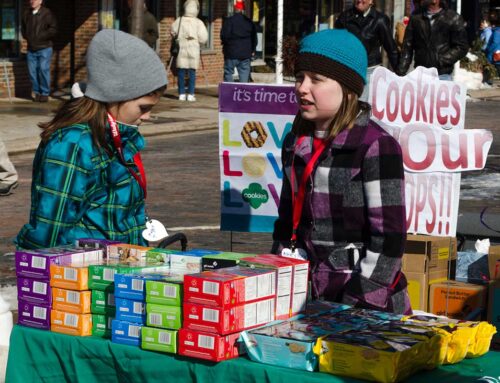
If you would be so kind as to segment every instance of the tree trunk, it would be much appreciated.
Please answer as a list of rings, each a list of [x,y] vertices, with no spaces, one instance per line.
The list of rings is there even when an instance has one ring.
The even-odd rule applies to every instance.
[[[131,13],[132,11],[132,21],[131,26],[130,33],[135,36],[142,39],[143,38],[144,24],[144,0],[133,0],[132,8]]]

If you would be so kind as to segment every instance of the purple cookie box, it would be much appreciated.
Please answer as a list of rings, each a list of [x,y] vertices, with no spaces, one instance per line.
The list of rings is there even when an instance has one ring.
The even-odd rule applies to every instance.
[[[102,249],[104,258],[108,259],[108,254],[109,246],[122,243],[124,242],[104,239],[88,238],[82,238],[75,240],[75,246],[87,249],[90,248],[98,249]]]
[[[18,295],[18,299],[24,300],[32,303],[46,305],[50,306],[52,302],[52,294],[50,284],[48,280],[35,279],[31,278],[22,277],[18,277],[17,280]],[[41,291],[45,289],[45,293]]]
[[[27,277],[37,279],[50,280],[50,264],[63,265],[69,265],[75,262],[83,262],[83,251],[78,249],[70,251],[59,248],[50,248],[46,249],[30,250],[15,251],[16,276]]]
[[[29,301],[19,300],[18,303],[18,324],[30,327],[42,329],[50,330],[50,319],[51,309],[50,305],[36,304],[28,302]]]

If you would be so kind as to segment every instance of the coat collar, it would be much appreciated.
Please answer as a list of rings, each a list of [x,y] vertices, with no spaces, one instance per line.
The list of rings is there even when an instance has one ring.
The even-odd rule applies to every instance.
[[[128,125],[120,122],[117,122],[121,138],[124,156],[127,162],[131,160],[135,154],[142,150],[145,146],[145,141],[139,130],[137,126]],[[109,141],[113,147],[114,147],[110,132],[109,126],[107,132]]]

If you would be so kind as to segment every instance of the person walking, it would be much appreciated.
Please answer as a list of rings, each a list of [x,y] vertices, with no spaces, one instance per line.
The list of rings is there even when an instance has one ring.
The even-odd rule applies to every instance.
[[[366,49],[355,35],[343,29],[332,29],[313,33],[302,40],[295,66],[295,92],[300,108],[293,123],[292,130],[285,138],[282,149],[283,181],[277,219],[273,235],[274,242],[272,252],[286,256],[294,256],[309,259],[313,299],[322,298],[355,306],[397,313],[411,313],[406,279],[401,270],[401,263],[406,237],[406,222],[402,149],[396,140],[370,118],[370,105],[358,100],[366,83],[367,59]]]
[[[187,0],[184,4],[184,15],[174,21],[171,32],[174,39],[178,39],[179,45],[179,53],[176,59],[176,65],[178,73],[178,92],[180,101],[196,101],[195,93],[196,71],[198,69],[200,60],[200,44],[205,44],[208,39],[208,32],[203,22],[197,17],[199,12],[199,2],[196,0]],[[189,79],[188,86],[188,93],[186,96],[185,85],[185,77],[187,73]]]
[[[238,73],[239,82],[249,82],[251,67],[251,59],[255,52],[257,44],[257,34],[255,24],[244,14],[245,6],[243,1],[237,1],[234,5],[234,14],[224,20],[220,35],[221,41],[223,45],[224,63],[224,82],[232,82],[235,68],[237,69]]]
[[[396,70],[398,63],[398,51],[396,43],[393,37],[389,18],[385,15],[375,9],[375,0],[354,0],[353,7],[341,13],[335,24],[335,28],[346,29],[357,37],[363,44],[367,52],[368,58],[367,85],[369,85],[371,75],[376,68],[382,64],[382,46],[387,53],[392,70]],[[366,86],[360,100],[366,101],[368,97],[369,86]]]
[[[14,166],[9,158],[7,149],[3,141],[0,138],[0,196],[6,196],[12,194],[13,190],[18,186],[18,174]]]
[[[165,68],[159,57],[144,41],[124,32],[105,28],[94,36],[88,48],[86,60],[88,79],[84,95],[71,89],[76,98],[63,102],[49,122],[38,124],[42,128],[41,141],[34,158],[31,194],[31,211],[28,224],[23,225],[15,241],[19,247],[29,249],[71,244],[78,238],[100,238],[141,245],[146,243],[142,236],[146,221],[145,210],[146,178],[140,154],[145,142],[138,129],[142,121],[149,118],[151,110],[158,102],[166,87],[167,77]]]
[[[415,67],[420,66],[437,69],[441,80],[450,80],[454,64],[467,54],[469,47],[464,21],[461,16],[449,8],[445,0],[423,0],[420,4],[420,12],[412,15],[406,30],[397,74],[401,76],[405,75],[409,68],[414,57]]]
[[[156,43],[159,36],[158,27],[158,23],[155,17],[147,8],[146,4],[144,2],[143,29],[143,33],[141,38],[153,49],[155,49]],[[126,28],[127,32],[131,33],[132,21],[132,12],[133,0],[128,0],[128,6],[131,11],[127,19],[127,23]]]
[[[32,85],[32,89],[34,96],[32,101],[48,102],[50,91],[50,67],[53,50],[53,39],[57,33],[57,24],[56,19],[51,11],[47,8],[43,6],[43,0],[30,0],[30,9],[26,10],[22,18],[21,29],[22,35],[27,41],[27,62],[29,74]]]

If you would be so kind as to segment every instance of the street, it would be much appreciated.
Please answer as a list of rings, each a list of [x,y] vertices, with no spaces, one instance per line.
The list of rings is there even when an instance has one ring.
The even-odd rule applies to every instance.
[[[248,252],[268,252],[271,245],[271,234],[232,233],[224,232],[219,231],[220,198],[218,144],[218,134],[216,130],[193,133],[178,133],[147,138],[148,145],[143,156],[148,178],[148,194],[147,207],[149,216],[163,222],[170,234],[181,231],[187,235],[189,248],[197,247]],[[500,215],[498,204],[500,197],[500,127],[496,122],[500,101],[467,102],[466,127],[477,129],[481,128],[493,130],[494,140],[485,169],[479,172],[471,172],[462,174],[462,186],[460,206],[460,212],[470,212],[476,219],[481,208],[488,207],[488,214]],[[0,227],[0,285],[15,284],[12,256],[2,256],[15,250],[12,241],[22,225],[28,221],[30,202],[31,173],[33,153],[17,154],[11,158],[19,173],[19,186],[13,195],[0,198],[0,209],[3,223]],[[490,226],[497,224],[498,219],[492,219]],[[173,244],[171,248],[179,248],[179,244]]]

